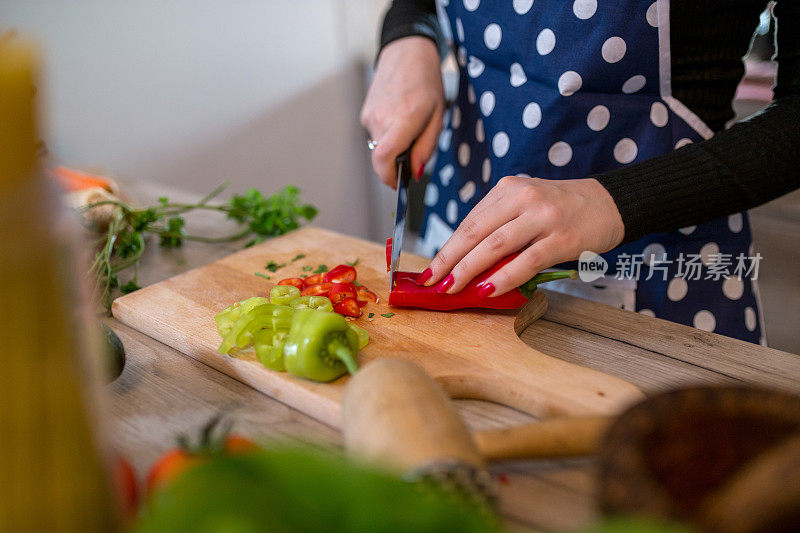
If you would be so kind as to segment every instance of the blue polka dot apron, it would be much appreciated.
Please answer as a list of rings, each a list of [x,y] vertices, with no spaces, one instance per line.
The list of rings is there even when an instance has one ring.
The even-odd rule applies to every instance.
[[[439,0],[438,9],[445,35],[452,41],[459,68],[458,95],[446,118],[431,179],[425,194],[425,212],[419,249],[433,255],[477,202],[505,175],[521,175],[552,179],[584,177],[654,157],[711,136],[711,130],[691,111],[670,95],[669,0],[620,0],[600,2],[594,0]],[[645,258],[637,279],[615,281],[608,275],[593,289],[597,298],[632,310],[753,342],[763,342],[757,287],[750,277],[716,275],[720,262],[736,267],[736,258],[752,257],[750,229],[747,214],[738,214],[669,233],[654,234],[602,254],[613,270],[631,257]],[[702,269],[700,276],[688,271],[687,261]],[[626,295],[612,302],[602,296],[615,293]]]

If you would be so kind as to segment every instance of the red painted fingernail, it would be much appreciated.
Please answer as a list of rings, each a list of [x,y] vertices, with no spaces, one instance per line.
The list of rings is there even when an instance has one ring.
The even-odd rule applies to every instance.
[[[419,285],[424,285],[426,281],[427,281],[431,278],[433,274],[431,269],[429,268],[428,268],[420,274],[415,282]]]
[[[424,171],[425,165],[425,163],[422,163],[419,168],[416,174],[416,180],[419,180],[422,176]]]
[[[480,284],[478,288],[478,297],[482,298],[490,296],[495,290],[495,286],[491,283],[485,283]]]
[[[452,274],[450,274],[440,282],[436,289],[440,293],[446,293],[449,288],[453,286],[454,282],[454,278]]]

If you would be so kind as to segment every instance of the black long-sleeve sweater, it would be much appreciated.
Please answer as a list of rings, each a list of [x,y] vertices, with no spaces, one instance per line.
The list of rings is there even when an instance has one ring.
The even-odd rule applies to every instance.
[[[684,147],[659,157],[594,176],[609,192],[615,201],[625,225],[625,243],[648,234],[674,230],[754,207],[800,187],[800,0],[779,0],[772,9],[777,22],[777,48],[778,76],[772,104],[761,113],[726,130],[723,126],[734,116],[731,104],[736,88],[744,73],[742,58],[747,52],[759,15],[766,7],[766,0],[672,0],[670,4],[672,93],[717,133],[712,139]],[[380,48],[394,40],[411,35],[425,36],[443,46],[434,0],[394,0],[384,20]]]

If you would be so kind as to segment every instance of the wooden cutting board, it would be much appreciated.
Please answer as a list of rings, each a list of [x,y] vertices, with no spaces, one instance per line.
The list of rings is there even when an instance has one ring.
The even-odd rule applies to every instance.
[[[364,316],[355,321],[370,333],[370,344],[358,354],[362,366],[375,358],[389,356],[412,359],[443,385],[454,398],[475,398],[501,403],[544,418],[558,416],[612,415],[644,396],[634,385],[613,376],[552,358],[525,345],[517,335],[544,312],[547,300],[541,293],[521,311],[470,310],[443,312],[388,307],[384,248],[380,245],[318,228],[306,227],[114,300],[112,314],[126,324],[331,426],[341,427],[341,402],[347,376],[328,384],[313,382],[264,368],[251,353],[233,357],[216,352],[220,339],[212,316],[235,302],[253,296],[265,296],[278,280],[301,275],[303,266],[334,265],[358,259],[358,280],[379,294],[380,302],[366,305]],[[419,271],[428,263],[423,257],[403,253],[401,269]],[[269,260],[288,265],[271,274],[263,268]],[[272,276],[270,281],[253,274],[257,271]],[[305,254],[305,258],[291,262],[297,254]],[[388,319],[380,314],[394,312]],[[376,313],[370,322],[367,313]]]

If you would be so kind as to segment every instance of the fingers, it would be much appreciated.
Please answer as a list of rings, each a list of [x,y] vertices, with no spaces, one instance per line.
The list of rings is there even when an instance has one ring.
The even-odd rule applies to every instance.
[[[469,252],[496,230],[515,218],[516,212],[501,205],[502,199],[502,194],[494,193],[494,188],[485,198],[478,203],[462,222],[430,263],[429,268],[432,274],[424,284],[428,286],[435,284],[451,271]]]
[[[373,168],[383,183],[391,187],[396,188],[397,173],[396,158],[409,147],[416,137],[418,132],[413,123],[407,120],[397,120],[381,135],[376,137],[377,145],[373,151],[371,157]]]
[[[536,228],[532,227],[531,221],[521,216],[510,221],[494,231],[485,238],[454,266],[451,272],[454,278],[453,284],[446,292],[455,293],[459,291],[473,278],[497,263],[498,258],[502,258],[524,247],[533,240],[531,236],[536,234]]]
[[[558,252],[557,239],[551,235],[535,242],[514,259],[487,279],[482,285],[487,287],[492,284],[494,290],[488,289],[488,296],[498,296],[518,287],[526,282],[539,272],[562,261]]]

